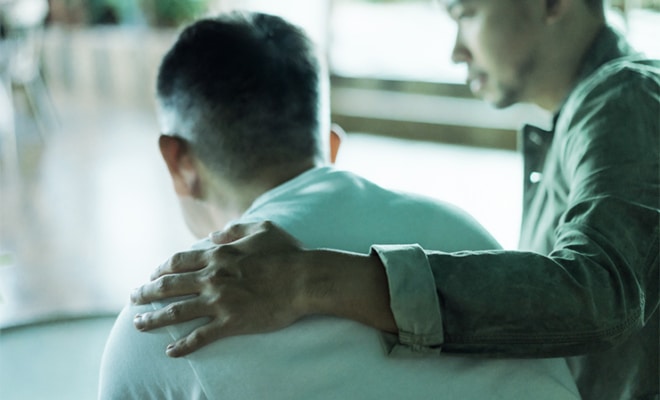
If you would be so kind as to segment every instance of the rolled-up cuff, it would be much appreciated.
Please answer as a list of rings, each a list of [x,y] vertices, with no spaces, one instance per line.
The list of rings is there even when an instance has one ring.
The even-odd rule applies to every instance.
[[[435,353],[440,352],[444,337],[441,309],[433,275],[426,254],[419,245],[377,245],[371,247],[371,254],[376,254],[382,262],[385,268],[389,286],[390,300],[390,305],[398,330],[398,337],[393,340],[393,335],[383,335],[384,342],[390,355],[407,355],[423,353]]]

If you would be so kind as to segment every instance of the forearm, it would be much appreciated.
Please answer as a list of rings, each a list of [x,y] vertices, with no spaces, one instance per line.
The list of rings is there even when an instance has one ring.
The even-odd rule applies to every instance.
[[[397,332],[397,327],[390,306],[390,299],[386,273],[378,256],[327,250],[308,250],[300,253],[297,263],[299,282],[299,295],[296,299],[297,306],[301,308],[303,314],[325,314],[354,320],[387,332]]]
[[[605,271],[591,271],[573,263],[563,264],[555,260],[533,253],[510,253],[489,257],[475,256],[481,262],[489,264],[492,268],[488,271],[467,257],[460,262],[465,266],[476,266],[469,274],[464,271],[451,271],[452,281],[447,283],[449,272],[443,268],[434,269],[440,294],[451,305],[443,308],[443,317],[445,321],[445,350],[474,352],[484,350],[495,353],[511,354],[566,355],[581,353],[590,348],[595,350],[612,344],[628,329],[639,323],[641,312],[641,299],[639,291],[627,283],[608,281]],[[438,265],[446,261],[443,255],[436,256],[432,263]],[[488,276],[488,279],[469,278],[471,274]],[[498,263],[507,257],[511,263],[507,266]]]
[[[424,352],[440,348],[445,352],[472,353],[493,356],[537,357],[546,356],[552,357],[574,355],[606,348],[617,343],[642,327],[644,316],[650,316],[657,301],[657,265],[654,272],[648,271],[644,276],[656,276],[656,280],[637,279],[634,274],[614,273],[615,265],[596,267],[594,259],[584,254],[575,258],[551,258],[535,253],[501,251],[452,254],[435,252],[427,254],[436,289],[440,311],[435,321],[429,321],[426,314],[407,315],[410,323],[406,325],[399,324],[399,329],[414,333],[408,338],[400,336],[400,344],[415,351]],[[434,332],[423,326],[433,324],[442,328],[442,336],[414,348]],[[392,297],[392,304],[408,301],[406,296]],[[395,263],[386,267],[391,276],[399,267]],[[392,275],[390,286],[398,285]],[[413,324],[419,323],[422,330]],[[397,320],[401,317],[395,312]]]

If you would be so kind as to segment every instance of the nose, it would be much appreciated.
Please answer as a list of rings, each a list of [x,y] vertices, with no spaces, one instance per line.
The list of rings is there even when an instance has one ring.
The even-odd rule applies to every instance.
[[[471,54],[465,45],[463,41],[462,36],[459,30],[456,35],[454,46],[452,50],[451,57],[452,61],[457,64],[462,63],[469,63],[471,60]]]

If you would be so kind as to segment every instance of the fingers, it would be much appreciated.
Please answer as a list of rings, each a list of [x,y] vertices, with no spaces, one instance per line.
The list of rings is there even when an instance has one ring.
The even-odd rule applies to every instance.
[[[135,304],[143,304],[171,297],[195,294],[199,293],[200,285],[194,273],[183,273],[174,275],[165,275],[158,278],[133,290],[130,296],[131,301]]]
[[[171,357],[181,357],[189,354],[214,341],[222,338],[221,331],[218,325],[210,323],[196,329],[187,336],[169,345],[166,349],[166,354]]]
[[[194,271],[201,269],[208,263],[205,255],[206,250],[201,250],[195,250],[180,252],[173,255],[164,263],[159,266],[151,275],[151,280],[154,280],[163,275],[170,274]]]
[[[172,303],[158,310],[152,312],[137,314],[134,318],[133,322],[136,328],[141,331],[146,331],[166,326],[184,322],[209,315],[209,311],[198,297],[188,299]]]

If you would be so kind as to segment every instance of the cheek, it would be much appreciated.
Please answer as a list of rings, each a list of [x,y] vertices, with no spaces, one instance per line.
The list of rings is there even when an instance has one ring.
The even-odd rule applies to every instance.
[[[498,69],[499,64],[508,57],[507,43],[509,39],[503,36],[497,24],[492,21],[492,18],[475,18],[464,22],[460,28],[461,39],[465,46],[469,51],[475,67],[486,72],[491,73]]]
[[[492,24],[485,24],[480,32],[479,41],[485,56],[492,62],[500,60],[506,60],[511,54],[511,37],[501,30],[499,26]]]
[[[532,47],[530,37],[523,34],[514,26],[502,27],[500,22],[497,26],[489,30],[485,29],[481,31],[480,41],[484,59],[484,67],[490,69],[490,72],[497,75],[504,79],[509,78],[514,79],[521,65],[525,63],[529,56]]]

